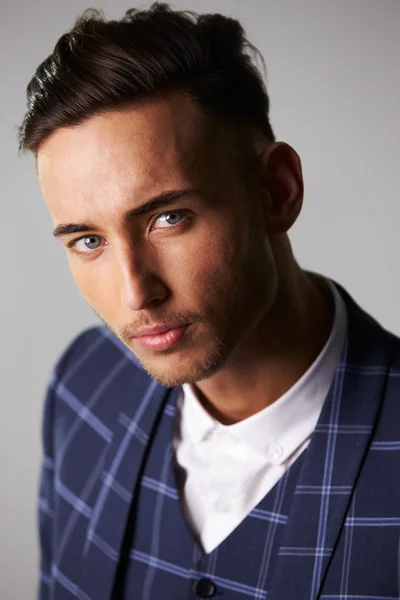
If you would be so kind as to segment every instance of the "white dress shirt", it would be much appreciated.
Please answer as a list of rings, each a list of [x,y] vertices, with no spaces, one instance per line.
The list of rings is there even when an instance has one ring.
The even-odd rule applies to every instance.
[[[211,416],[203,407],[197,398],[191,385],[185,383],[178,401],[173,443],[177,463],[186,475],[184,486],[180,491],[187,520],[206,553],[211,552],[229,535],[273,487],[308,445],[318,420],[343,349],[347,332],[347,316],[344,302],[335,286],[329,281],[334,297],[335,313],[331,334],[324,347],[314,362],[298,381],[282,396],[271,405],[257,413],[235,424],[223,425]]]

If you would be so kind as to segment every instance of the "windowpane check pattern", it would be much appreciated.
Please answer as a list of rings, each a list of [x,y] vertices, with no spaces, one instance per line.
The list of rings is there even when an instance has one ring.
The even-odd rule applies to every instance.
[[[71,341],[56,363],[46,391],[43,425],[43,452],[39,505],[41,571],[38,595],[39,600],[187,600],[207,592],[228,600],[266,599],[271,600],[386,600],[400,598],[400,340],[382,328],[356,304],[344,289],[336,284],[349,312],[347,342],[310,445],[271,491],[226,540],[211,553],[203,554],[184,517],[177,489],[171,440],[175,403],[181,388],[165,388],[150,377],[126,348],[103,326],[87,329]]]

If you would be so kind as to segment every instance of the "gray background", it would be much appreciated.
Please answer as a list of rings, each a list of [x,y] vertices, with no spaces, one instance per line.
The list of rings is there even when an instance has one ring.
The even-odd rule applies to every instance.
[[[292,144],[302,157],[306,191],[303,213],[290,235],[301,266],[328,275],[342,283],[362,306],[387,327],[400,334],[399,218],[400,130],[400,0],[176,0],[174,6],[205,12],[222,12],[239,18],[266,59],[272,123],[278,138]],[[1,329],[0,542],[0,599],[27,600],[35,598],[38,560],[36,502],[41,445],[40,434],[43,398],[48,376],[59,353],[81,329],[99,321],[76,290],[61,244],[52,239],[50,219],[42,199],[31,157],[17,158],[16,129],[25,111],[25,87],[39,63],[51,52],[58,37],[72,26],[75,17],[90,5],[83,0],[2,0],[0,7],[1,93],[0,98],[1,238]],[[134,4],[117,0],[98,3],[108,17],[119,18]]]

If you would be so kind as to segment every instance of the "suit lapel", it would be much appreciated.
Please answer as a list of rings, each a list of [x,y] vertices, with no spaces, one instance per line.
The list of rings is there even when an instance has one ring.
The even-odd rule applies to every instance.
[[[107,600],[111,598],[125,533],[136,488],[140,478],[141,469],[147,453],[155,427],[170,393],[177,396],[180,388],[169,389],[143,374],[141,380],[133,382],[134,393],[143,395],[140,403],[132,401],[124,403],[124,412],[120,413],[113,436],[106,454],[103,473],[104,475],[88,527],[81,573],[80,588],[84,596],[96,600]]]
[[[282,544],[279,553],[269,595],[270,600],[280,600],[317,599],[332,553],[341,531],[354,487],[375,426],[385,389],[390,362],[389,336],[378,324],[359,308],[345,291],[337,285],[345,301],[348,313],[348,339],[316,429],[305,455]]]

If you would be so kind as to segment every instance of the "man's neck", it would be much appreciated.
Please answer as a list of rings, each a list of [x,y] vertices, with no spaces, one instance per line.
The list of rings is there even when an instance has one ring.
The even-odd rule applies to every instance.
[[[232,424],[253,415],[274,402],[290,389],[312,364],[320,353],[329,337],[334,319],[334,302],[328,285],[324,278],[298,270],[296,288],[282,285],[273,308],[247,337],[232,359],[213,377],[196,383],[193,388],[204,407],[211,415],[223,424]]]

